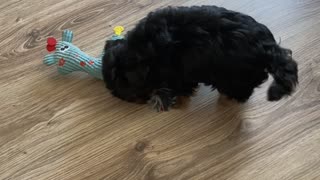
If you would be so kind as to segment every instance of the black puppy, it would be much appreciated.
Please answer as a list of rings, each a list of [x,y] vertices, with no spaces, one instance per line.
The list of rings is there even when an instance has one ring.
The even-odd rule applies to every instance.
[[[103,58],[103,75],[106,85],[116,97],[132,102],[145,102],[150,99],[154,100],[158,107],[163,110],[167,110],[177,96],[191,96],[198,84],[203,83],[217,89],[220,93],[244,103],[252,94],[255,88],[267,80],[269,73],[273,76],[274,80],[268,91],[268,100],[274,101],[292,93],[298,81],[297,64],[292,58],[291,50],[280,47],[267,27],[257,22],[251,16],[214,6],[195,6],[193,7],[170,7],[152,12],[138,23],[134,29],[128,32],[125,40],[107,41],[105,48],[105,54]]]

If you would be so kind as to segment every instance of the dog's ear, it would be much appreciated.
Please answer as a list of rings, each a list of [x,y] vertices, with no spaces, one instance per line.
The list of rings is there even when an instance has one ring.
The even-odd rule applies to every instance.
[[[110,74],[110,79],[113,80],[115,80],[116,74],[115,58],[113,53],[111,51],[107,64],[108,62],[108,65],[110,73],[109,76]]]
[[[102,67],[103,78],[106,84],[106,87],[110,89],[113,89],[115,85],[114,82],[114,81],[116,77],[116,72],[117,70],[115,64],[115,56],[112,51],[109,52],[103,55],[102,63],[103,69]]]
[[[124,40],[120,39],[118,40],[110,40],[106,41],[105,48],[105,52],[109,52],[105,54],[104,53],[103,60],[104,68],[103,68],[107,73],[108,71],[109,79],[114,80],[116,75],[116,61],[117,55],[124,55],[120,53],[119,52],[121,45],[123,45]]]

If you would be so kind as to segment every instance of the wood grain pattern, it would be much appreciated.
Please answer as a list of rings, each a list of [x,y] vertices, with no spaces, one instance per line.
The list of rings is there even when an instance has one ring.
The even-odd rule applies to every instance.
[[[257,179],[268,180],[299,179],[303,180],[320,179],[320,53],[320,1],[316,0],[173,0],[91,0],[33,0],[0,0],[0,174],[0,179],[11,180],[85,179],[130,180],[154,179],[173,180],[185,179],[244,180]],[[63,77],[57,74],[56,69],[42,65],[42,58],[46,54],[45,43],[48,36],[61,37],[61,30],[68,28],[74,31],[75,35],[74,43],[87,52],[93,55],[99,54],[107,37],[111,35],[113,26],[122,25],[129,29],[141,18],[154,9],[170,5],[214,4],[250,14],[258,20],[270,27],[276,37],[281,37],[283,46],[293,48],[294,56],[299,64],[300,86],[294,96],[277,103],[266,102],[266,90],[270,81],[257,90],[252,98],[248,103],[241,105],[224,99],[205,87],[201,87],[191,101],[180,108],[166,113],[157,113],[152,111],[149,106],[129,104],[112,97],[104,87],[103,83],[84,74],[78,73]]]

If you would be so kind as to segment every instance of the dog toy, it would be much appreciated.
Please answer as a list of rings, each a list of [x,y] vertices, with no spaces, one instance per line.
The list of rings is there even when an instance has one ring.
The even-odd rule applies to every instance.
[[[51,53],[45,56],[43,63],[49,66],[52,65],[57,65],[58,72],[63,75],[65,75],[76,71],[80,71],[85,72],[94,77],[102,80],[102,56],[103,54],[98,57],[94,57],[90,56],[82,51],[76,46],[72,44],[73,36],[73,32],[69,30],[64,30],[62,34],[62,40],[58,42],[55,38],[51,37],[47,39],[47,50]],[[115,34],[111,38],[111,40],[117,40],[125,38],[121,35],[124,30],[123,26],[116,26],[114,29]]]

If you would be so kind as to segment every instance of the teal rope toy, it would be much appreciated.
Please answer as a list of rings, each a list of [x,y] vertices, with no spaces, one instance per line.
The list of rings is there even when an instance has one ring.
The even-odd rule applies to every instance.
[[[53,65],[57,65],[58,72],[63,75],[66,75],[71,73],[77,71],[85,72],[94,77],[102,80],[102,55],[98,57],[94,57],[90,56],[81,50],[76,46],[72,44],[73,36],[73,32],[69,30],[64,30],[62,34],[62,40],[58,42],[55,38],[51,37],[47,39],[47,51],[52,52],[44,57],[43,63],[49,66]],[[114,28],[115,34],[111,38],[111,40],[116,40],[125,38],[121,34],[124,29],[121,25]]]

